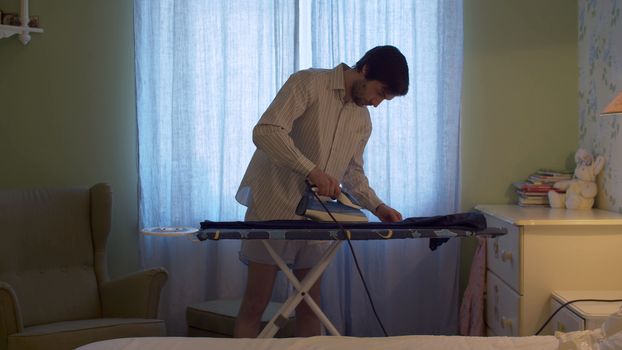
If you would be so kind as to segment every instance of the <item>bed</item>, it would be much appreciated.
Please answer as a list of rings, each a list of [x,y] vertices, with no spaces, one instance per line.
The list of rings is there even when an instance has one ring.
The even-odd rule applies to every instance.
[[[403,350],[494,350],[498,349],[509,350],[611,350],[622,349],[622,307],[616,312],[610,315],[599,328],[565,333],[557,332],[555,336],[495,337],[438,336],[422,335],[384,337],[367,337],[321,336],[306,338],[277,338],[249,339],[170,337],[152,337],[113,339],[88,344],[78,348],[78,350],[217,350],[346,350],[378,350],[382,349]]]
[[[102,341],[82,346],[78,350],[215,350],[314,350],[318,349],[327,350],[345,350],[349,349],[362,350],[388,349],[397,350],[491,350],[495,349],[514,350],[553,350],[558,349],[558,340],[553,336],[507,337],[476,337],[416,335],[412,336],[400,336],[384,338],[368,338],[333,336],[323,336],[307,338],[253,339],[205,338],[163,337],[127,338]]]

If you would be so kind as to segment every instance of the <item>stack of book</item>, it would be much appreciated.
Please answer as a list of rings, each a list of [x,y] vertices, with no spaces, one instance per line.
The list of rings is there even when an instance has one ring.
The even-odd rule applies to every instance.
[[[571,179],[573,174],[571,172],[555,171],[541,169],[530,175],[526,181],[513,183],[514,186],[518,195],[518,205],[523,206],[549,206],[548,192],[552,190],[558,192],[563,193],[564,191],[554,188],[553,185],[557,182]]]

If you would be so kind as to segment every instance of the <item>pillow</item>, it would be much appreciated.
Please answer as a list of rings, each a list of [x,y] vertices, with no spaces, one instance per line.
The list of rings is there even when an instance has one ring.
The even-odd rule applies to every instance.
[[[611,350],[622,349],[622,306],[618,311],[610,315],[605,321],[601,327],[594,330],[588,330],[564,333],[562,332],[556,332],[555,335],[559,341],[559,350]]]

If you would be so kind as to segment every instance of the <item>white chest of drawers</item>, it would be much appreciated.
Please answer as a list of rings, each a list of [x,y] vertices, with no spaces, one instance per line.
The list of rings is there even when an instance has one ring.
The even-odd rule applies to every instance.
[[[533,335],[550,314],[550,295],[555,290],[609,290],[622,288],[622,214],[603,210],[571,210],[540,207],[521,207],[514,205],[479,205],[475,208],[485,215],[489,227],[505,227],[508,231],[507,235],[489,240],[487,248],[487,284],[486,323],[490,335],[522,336]]]

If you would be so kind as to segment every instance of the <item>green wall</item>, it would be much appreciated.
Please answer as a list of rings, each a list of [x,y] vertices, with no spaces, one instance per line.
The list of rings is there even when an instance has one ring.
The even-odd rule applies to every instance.
[[[15,37],[0,39],[0,165],[0,187],[59,186],[90,186],[98,182],[109,182],[113,190],[113,224],[108,243],[109,271],[113,277],[139,269],[137,222],[137,154],[135,108],[133,45],[133,2],[125,0],[101,0],[93,1],[71,0],[30,0],[30,14],[39,16],[43,34],[33,34],[31,42],[25,46]],[[15,11],[19,8],[19,0],[0,0],[0,9]]]
[[[539,168],[574,169],[573,155],[578,145],[578,123],[577,2],[566,0],[464,0],[464,63],[461,142],[462,158],[462,210],[468,210],[479,204],[515,203],[516,198],[510,183],[522,180]],[[464,240],[463,245],[463,277],[467,277],[475,242]]]
[[[109,262],[111,275],[116,276],[139,268],[137,225],[137,157],[134,86],[132,1],[122,0],[31,0],[30,13],[39,16],[45,34],[34,34],[31,43],[24,47],[15,37],[0,40],[0,157],[2,161],[0,187],[90,185],[100,181],[110,182],[114,190],[113,229],[109,241]],[[509,184],[525,177],[538,168],[572,168],[571,156],[578,144],[577,78],[577,3],[569,0],[464,0],[465,28],[462,128],[462,209],[467,210],[480,203],[509,203],[515,200]],[[463,241],[463,276],[467,275],[474,242]],[[0,9],[16,10],[19,0],[0,0]]]

